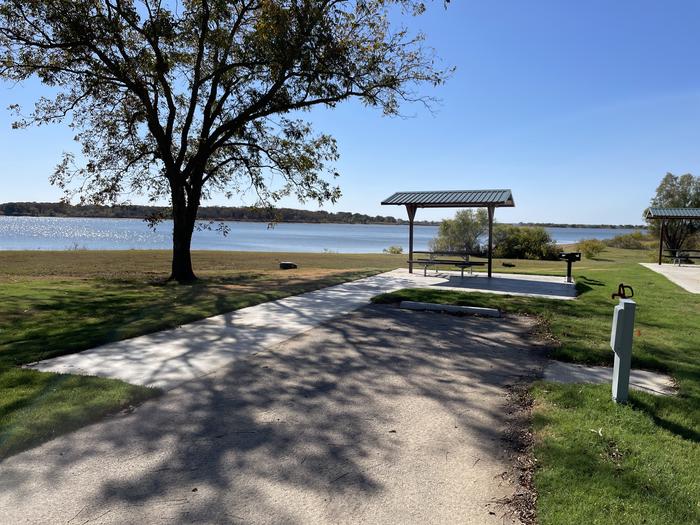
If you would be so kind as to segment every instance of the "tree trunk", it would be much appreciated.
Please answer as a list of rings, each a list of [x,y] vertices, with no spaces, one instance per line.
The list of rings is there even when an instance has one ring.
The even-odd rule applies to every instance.
[[[180,283],[191,283],[197,279],[193,271],[191,259],[191,243],[197,212],[198,202],[187,202],[185,194],[184,188],[178,189],[173,188],[172,194],[173,210],[173,243],[172,266],[170,280],[174,280]]]

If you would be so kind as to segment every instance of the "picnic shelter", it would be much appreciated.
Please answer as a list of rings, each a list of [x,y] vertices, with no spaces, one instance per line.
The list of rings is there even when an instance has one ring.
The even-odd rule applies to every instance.
[[[664,248],[665,232],[667,223],[673,221],[700,221],[700,208],[672,208],[650,207],[645,213],[646,220],[656,220],[660,221],[660,227],[658,259],[659,266],[662,262]],[[677,252],[682,247],[676,246],[674,247],[669,247],[670,251]],[[673,253],[671,257],[679,257],[678,253]],[[692,258],[698,258],[688,253],[686,255]],[[695,249],[690,252],[697,252]]]
[[[515,203],[510,189],[499,189],[497,190],[469,190],[447,191],[407,191],[395,193],[380,203],[384,205],[402,205],[406,207],[409,220],[409,272],[413,273],[413,262],[414,219],[418,208],[486,208],[488,212],[488,246],[487,250],[488,264],[488,277],[492,278],[493,232],[493,225],[495,208],[502,207],[514,207]]]

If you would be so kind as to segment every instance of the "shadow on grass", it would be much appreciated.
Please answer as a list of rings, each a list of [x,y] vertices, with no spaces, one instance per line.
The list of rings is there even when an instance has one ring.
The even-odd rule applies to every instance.
[[[33,282],[11,290],[0,310],[15,315],[10,322],[4,321],[0,335],[0,457],[23,450],[157,395],[157,391],[104,378],[44,373],[14,367],[48,358],[80,351],[127,338],[172,328],[210,316],[375,274],[374,270],[335,273],[323,276],[293,275],[270,275],[250,273],[204,279],[190,286],[141,281],[96,279],[84,281]],[[230,289],[223,286],[244,287]]]
[[[128,384],[115,380],[94,377],[48,373],[19,369],[1,369],[0,374],[0,391],[2,395],[0,402],[0,461],[7,457],[42,443],[57,436],[71,431],[161,394],[158,390]]]
[[[10,329],[2,331],[0,359],[0,366],[16,366],[76,352],[120,340],[172,328],[207,317],[337,284],[377,273],[377,271],[362,271],[342,272],[323,277],[293,276],[272,276],[254,273],[201,280],[191,285],[155,283],[148,284],[141,281],[118,281],[96,280],[72,289],[59,286],[42,288],[34,292],[40,297],[33,302],[30,314],[19,317]],[[21,311],[21,307],[8,302],[3,309],[9,311]],[[242,286],[242,289],[228,289],[221,286]]]
[[[696,443],[700,443],[700,433],[694,429],[661,416],[660,413],[663,413],[663,408],[659,406],[666,401],[662,399],[651,402],[640,397],[633,397],[629,399],[629,404],[636,409],[642,411],[652,418],[655,424],[664,429],[682,438]]]
[[[608,386],[562,385],[538,381],[533,389],[537,401],[533,416],[533,426],[540,437],[535,446],[539,467],[535,475],[535,481],[539,491],[538,516],[542,523],[612,523],[626,520],[648,523],[696,523],[700,515],[692,488],[697,480],[695,473],[689,466],[696,455],[696,442],[691,439],[693,432],[681,425],[675,426],[678,433],[668,434],[669,422],[659,423],[659,414],[685,400],[669,397],[658,397],[632,391],[629,405],[616,405],[610,401]]]
[[[585,276],[581,276],[576,280],[581,279],[584,283],[591,286],[606,286],[606,283],[603,282],[597,279],[590,278],[584,275]]]

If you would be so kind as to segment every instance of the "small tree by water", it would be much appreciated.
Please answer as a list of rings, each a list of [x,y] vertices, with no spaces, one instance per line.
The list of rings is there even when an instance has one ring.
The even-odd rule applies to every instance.
[[[596,239],[581,239],[577,244],[577,249],[582,252],[585,257],[589,259],[592,259],[596,257],[606,249],[606,245],[603,241]]]
[[[472,254],[481,252],[479,239],[488,233],[488,216],[486,210],[482,209],[476,210],[466,209],[458,211],[453,219],[444,219],[440,224],[437,237],[430,242],[430,248],[434,251],[447,251],[464,252]]]

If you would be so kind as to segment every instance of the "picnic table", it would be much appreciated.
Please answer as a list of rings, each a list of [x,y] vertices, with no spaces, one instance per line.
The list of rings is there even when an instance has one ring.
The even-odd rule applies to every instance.
[[[427,276],[427,269],[434,266],[436,273],[438,270],[437,266],[448,266],[460,268],[461,273],[463,279],[465,267],[469,270],[471,276],[473,266],[483,266],[487,263],[480,261],[470,261],[470,254],[465,252],[445,251],[413,251],[413,258],[406,262],[424,267],[424,276]]]
[[[683,260],[693,260],[700,259],[700,250],[690,249],[670,249],[665,251],[674,263],[672,264],[678,264],[679,267]]]

